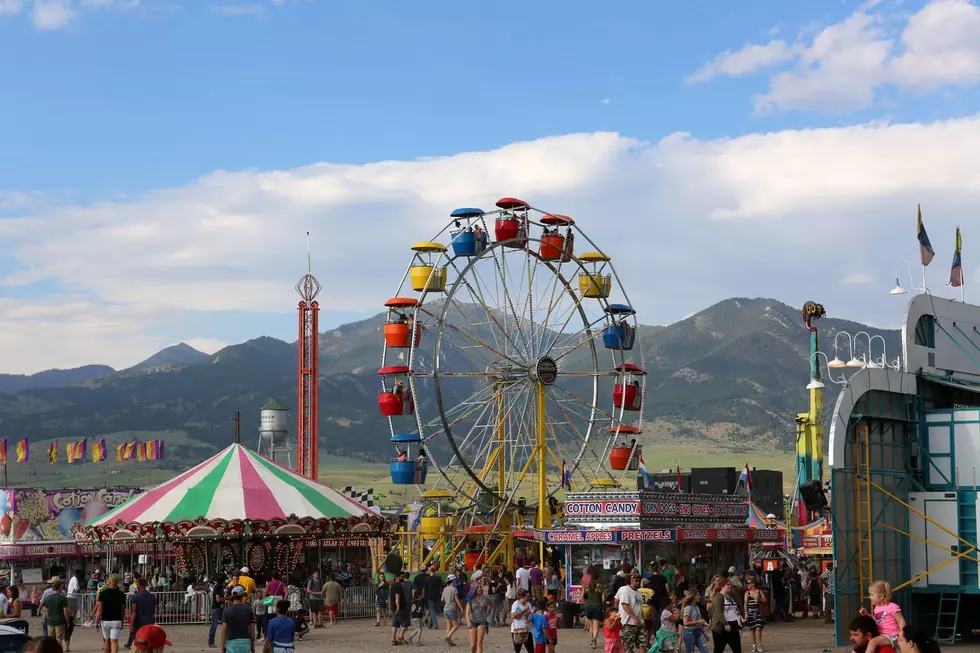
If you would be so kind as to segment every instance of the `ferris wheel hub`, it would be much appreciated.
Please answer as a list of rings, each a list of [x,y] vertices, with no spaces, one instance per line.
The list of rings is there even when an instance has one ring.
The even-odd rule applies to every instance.
[[[557,380],[558,374],[558,366],[556,361],[552,357],[544,356],[539,359],[531,370],[532,379],[548,386],[554,385]]]

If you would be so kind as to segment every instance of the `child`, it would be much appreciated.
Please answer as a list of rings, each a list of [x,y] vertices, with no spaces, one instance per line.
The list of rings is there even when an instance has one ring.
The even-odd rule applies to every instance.
[[[869,593],[873,609],[873,616],[878,626],[880,635],[870,641],[867,648],[867,653],[875,653],[880,646],[890,646],[896,650],[899,635],[906,623],[899,606],[891,601],[891,588],[889,583],[885,581],[878,581],[871,584],[869,588]],[[862,607],[859,612],[861,615],[868,616],[867,610]]]
[[[558,630],[560,626],[561,616],[556,612],[557,607],[555,601],[550,601],[547,607],[547,626],[545,632],[548,642],[548,653],[555,653],[558,640]]]
[[[262,590],[255,590],[255,596],[252,605],[256,627],[256,641],[262,640],[263,636],[266,612],[267,609],[263,601],[264,594]]]
[[[422,646],[422,636],[424,625],[424,621],[427,615],[427,602],[424,598],[424,593],[422,589],[416,588],[413,594],[413,601],[411,609],[411,623],[414,629],[408,638],[408,642],[412,642],[418,636],[417,646]]]
[[[548,622],[546,614],[547,602],[543,599],[539,599],[536,604],[536,611],[531,615],[530,619],[535,647],[534,648],[534,653],[547,653],[547,649],[548,639],[546,633]]]
[[[667,597],[665,606],[660,615],[660,624],[658,633],[663,632],[664,636],[661,642],[660,650],[666,652],[674,651],[677,647],[677,643],[680,639],[681,629],[681,617],[676,605],[675,595],[671,592]]]
[[[378,584],[375,590],[376,622],[375,627],[380,626],[382,621],[387,621],[387,606],[389,598],[389,589],[388,584],[383,572],[379,574]]]
[[[604,653],[625,653],[620,636],[621,624],[618,613],[615,608],[609,607],[606,612],[606,617],[603,624],[603,629],[605,641]]]

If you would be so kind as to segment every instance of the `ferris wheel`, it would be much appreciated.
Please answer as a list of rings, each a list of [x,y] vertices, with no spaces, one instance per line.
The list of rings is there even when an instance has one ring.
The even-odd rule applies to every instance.
[[[431,486],[426,495],[455,500],[458,506],[482,512],[509,505],[537,505],[540,523],[545,521],[544,507],[559,490],[584,491],[628,486],[636,476],[641,454],[636,438],[641,431],[646,378],[635,313],[610,258],[571,217],[541,211],[516,198],[502,198],[493,212],[463,207],[452,212],[446,226],[428,240],[412,244],[412,260],[387,306],[378,405],[388,420],[396,457],[390,463],[393,484]]]

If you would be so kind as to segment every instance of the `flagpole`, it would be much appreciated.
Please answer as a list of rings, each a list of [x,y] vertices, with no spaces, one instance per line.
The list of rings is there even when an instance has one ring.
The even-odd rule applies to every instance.
[[[922,281],[923,293],[928,293],[927,285],[926,280],[926,266],[921,265]]]

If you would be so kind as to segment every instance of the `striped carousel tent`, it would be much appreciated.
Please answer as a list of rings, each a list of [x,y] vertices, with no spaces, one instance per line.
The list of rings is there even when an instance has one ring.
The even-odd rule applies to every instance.
[[[360,518],[374,515],[368,509],[339,492],[268,460],[236,443],[207,460],[167,482],[135,497],[86,524],[91,527],[109,526],[119,521],[126,523],[171,523],[196,519],[247,520],[260,521],[274,519],[285,519],[292,515],[317,519]]]

